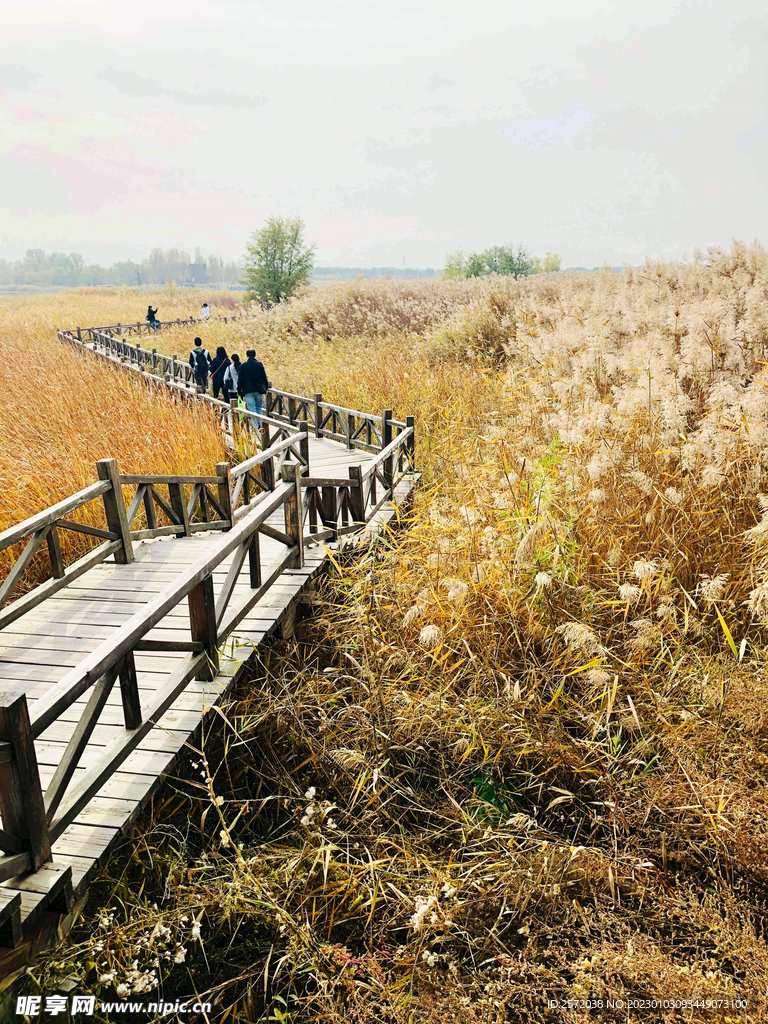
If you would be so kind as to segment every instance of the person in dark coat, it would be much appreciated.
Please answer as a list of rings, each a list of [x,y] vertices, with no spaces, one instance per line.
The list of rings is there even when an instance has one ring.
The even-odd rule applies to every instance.
[[[211,361],[210,365],[211,381],[213,389],[213,397],[218,398],[221,391],[222,400],[227,401],[227,390],[224,381],[226,371],[231,364],[224,347],[220,346],[216,349],[216,354]]]
[[[156,317],[157,312],[157,308],[153,309],[149,304],[146,319],[154,329],[159,329],[160,323]]]
[[[194,346],[190,353],[189,364],[193,371],[194,377],[197,387],[201,388],[203,393],[207,393],[208,376],[211,364],[211,358],[208,352],[202,345],[202,339],[198,337],[194,339]]]
[[[263,364],[257,360],[255,350],[249,349],[246,354],[247,358],[245,362],[241,363],[238,374],[238,394],[243,397],[247,410],[257,415],[261,415],[263,404],[263,399],[270,387]],[[261,426],[257,417],[254,422],[256,426]]]

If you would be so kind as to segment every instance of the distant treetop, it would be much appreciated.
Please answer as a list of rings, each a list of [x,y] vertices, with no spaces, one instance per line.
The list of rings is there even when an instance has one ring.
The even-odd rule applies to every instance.
[[[280,302],[292,296],[300,286],[309,281],[313,266],[315,246],[306,244],[304,237],[304,224],[300,218],[288,218],[272,217],[261,230],[254,232],[247,246],[244,264],[244,274],[240,282],[249,290],[246,299],[254,299],[264,302]]]
[[[560,255],[547,252],[543,258],[535,258],[530,255],[523,245],[514,245],[494,246],[481,252],[465,254],[460,250],[447,254],[443,277],[448,279],[478,277],[495,273],[501,275],[510,275],[516,278],[536,273],[560,271],[561,262]]]

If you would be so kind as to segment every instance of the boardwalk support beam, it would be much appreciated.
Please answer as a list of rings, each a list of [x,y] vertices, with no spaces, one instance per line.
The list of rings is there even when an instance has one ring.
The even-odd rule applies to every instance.
[[[283,482],[295,485],[284,504],[285,532],[290,541],[291,545],[297,548],[296,555],[290,564],[290,568],[302,568],[304,563],[303,522],[303,515],[301,495],[301,467],[294,463],[286,462],[283,467]]]
[[[202,642],[206,659],[197,675],[198,680],[209,681],[215,678],[219,662],[215,596],[214,593],[213,576],[208,574],[188,595],[192,641]]]

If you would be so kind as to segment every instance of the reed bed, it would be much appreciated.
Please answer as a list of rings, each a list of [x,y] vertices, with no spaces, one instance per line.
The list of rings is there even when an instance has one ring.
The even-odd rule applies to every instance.
[[[518,1021],[762,1021],[768,1011],[766,845],[768,536],[766,382],[768,258],[761,248],[737,245],[688,265],[649,265],[641,271],[462,283],[462,302],[451,291],[437,320],[432,282],[421,315],[408,313],[390,334],[335,306],[339,334],[269,330],[263,321],[322,312],[330,298],[310,292],[286,311],[262,313],[217,335],[233,346],[256,345],[276,386],[323,392],[332,400],[416,413],[423,486],[407,530],[352,561],[337,561],[298,637],[262,654],[248,686],[209,730],[204,745],[103,875],[92,910],[66,944],[35,967],[41,985],[68,973],[85,989],[129,995],[161,985],[168,996],[209,993],[217,1008],[211,1020],[422,1024]],[[377,318],[403,310],[403,288],[392,282],[378,285]],[[695,1006],[632,1007],[620,1000],[676,998]],[[361,284],[346,290],[356,308]]]
[[[56,338],[56,327],[106,323],[127,319],[125,312],[150,301],[180,313],[190,303],[173,306],[167,293],[149,296],[132,289],[80,289],[49,295],[3,300],[0,339],[0,385],[4,399],[0,415],[0,426],[4,439],[0,459],[3,500],[0,504],[0,530],[6,529],[97,480],[95,463],[99,458],[114,457],[124,473],[208,473],[225,455],[223,439],[212,418],[204,410],[181,404],[164,395],[149,395],[146,386],[129,374],[110,367],[104,362],[62,345]],[[103,527],[103,507],[95,501],[80,511],[81,521]],[[82,540],[70,533],[62,536],[62,549],[66,559],[85,550]],[[24,582],[28,587],[48,571],[46,555],[28,570]],[[4,575],[19,550],[9,549],[0,554],[0,575]]]

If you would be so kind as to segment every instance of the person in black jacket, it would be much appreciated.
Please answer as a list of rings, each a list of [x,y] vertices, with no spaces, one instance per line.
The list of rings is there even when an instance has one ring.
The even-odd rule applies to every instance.
[[[258,415],[262,413],[263,399],[270,387],[263,364],[257,360],[255,350],[249,349],[246,354],[247,358],[245,362],[241,363],[238,374],[238,394],[243,397],[247,410]],[[255,426],[260,426],[259,418],[255,418]]]
[[[207,392],[208,375],[210,370],[211,360],[209,353],[203,346],[201,337],[194,338],[194,346],[190,353],[189,362],[190,367],[192,368],[196,385],[203,393]]]
[[[211,379],[213,390],[213,397],[218,398],[221,391],[223,401],[228,401],[227,391],[224,382],[225,372],[231,363],[223,346],[218,346],[214,357],[211,361],[210,367]]]
[[[149,304],[146,319],[154,329],[159,329],[160,324],[156,317],[157,312],[157,308],[153,309]]]

